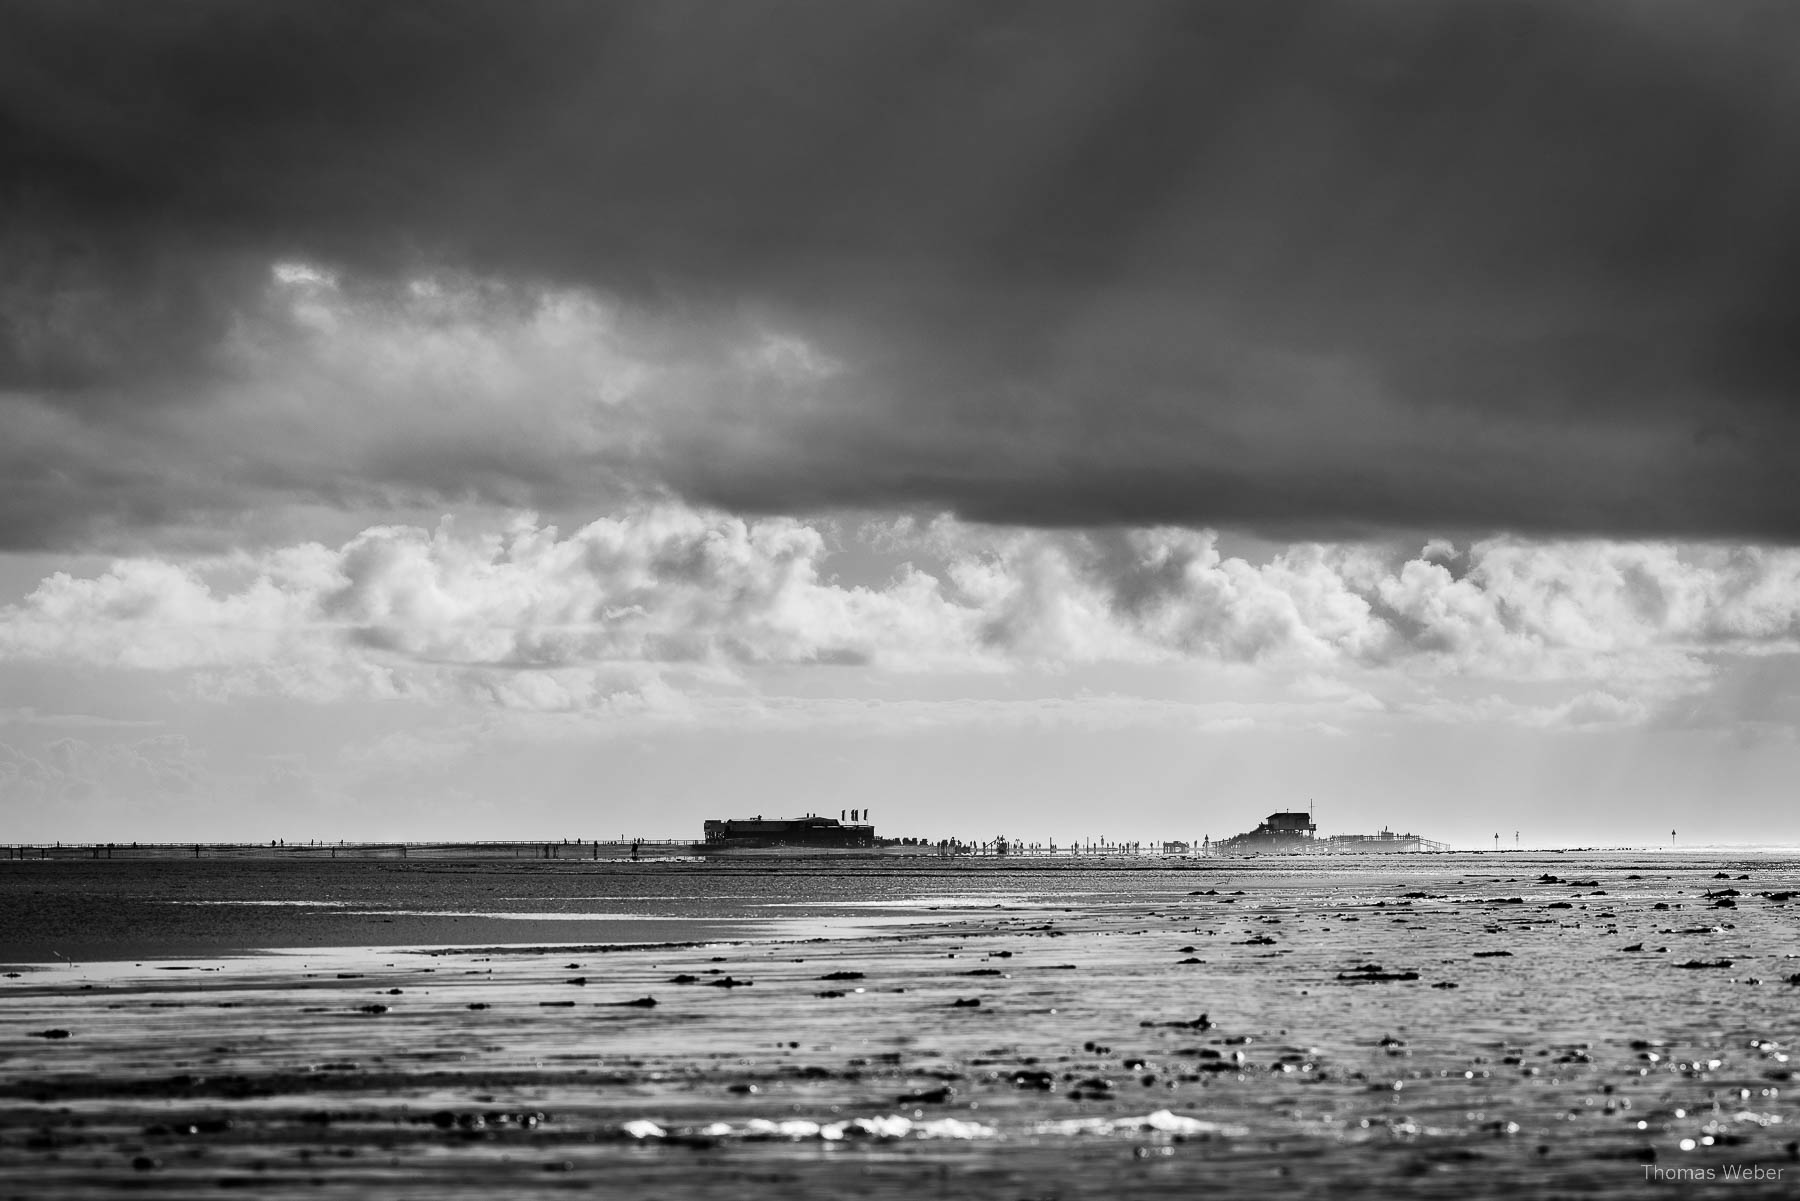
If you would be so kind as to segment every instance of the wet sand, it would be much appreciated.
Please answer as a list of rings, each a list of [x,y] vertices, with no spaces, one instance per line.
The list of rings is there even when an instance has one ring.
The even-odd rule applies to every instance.
[[[143,957],[18,967],[0,990],[0,1196],[187,1196],[233,1187],[257,1196],[905,1196],[1069,1198],[1091,1196],[1791,1195],[1800,1174],[1793,1089],[1800,864],[1775,859],[1508,855],[1169,864],[955,864],[910,872],[535,867],[482,871],[147,876],[0,872],[7,958],[39,944],[28,928],[81,895],[121,917],[98,921],[91,943]],[[127,937],[148,913],[153,933],[205,953],[162,960]],[[588,930],[646,934],[649,922],[698,937],[587,940]],[[448,912],[467,916],[450,940],[410,938]]]

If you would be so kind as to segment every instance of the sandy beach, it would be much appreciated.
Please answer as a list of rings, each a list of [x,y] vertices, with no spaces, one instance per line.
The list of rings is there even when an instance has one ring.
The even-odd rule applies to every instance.
[[[1796,1041],[1795,863],[1783,859],[1621,855],[1375,856],[1366,861],[982,862],[886,869],[677,865],[351,865],[280,872],[196,872],[190,864],[8,864],[0,877],[8,971],[0,997],[0,1193],[19,1197],[190,1196],[230,1186],[257,1196],[864,1196],[1027,1197],[1248,1195],[1789,1195],[1800,1176],[1789,1054]],[[50,910],[92,923],[85,944],[76,928],[31,933]],[[67,959],[32,954],[52,935],[86,950]]]

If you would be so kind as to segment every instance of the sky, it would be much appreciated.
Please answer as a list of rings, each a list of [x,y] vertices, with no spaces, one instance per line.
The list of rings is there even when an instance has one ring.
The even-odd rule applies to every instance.
[[[697,837],[704,818],[866,809],[883,835],[1037,840],[1218,838],[1311,803],[1323,832],[1411,831],[1464,847],[1800,842],[1800,488],[1800,8],[1751,0],[1110,3],[279,3],[0,2],[0,840]]]

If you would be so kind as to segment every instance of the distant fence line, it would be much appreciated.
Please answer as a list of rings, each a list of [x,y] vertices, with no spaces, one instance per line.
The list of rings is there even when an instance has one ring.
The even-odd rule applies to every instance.
[[[105,860],[116,859],[442,859],[623,860],[698,856],[706,846],[691,840],[646,838],[625,840],[333,842],[199,843],[17,843],[4,846],[4,860],[73,859]],[[1074,856],[1187,857],[1203,853],[1200,848],[1180,843],[1091,843],[1059,846],[1027,843],[966,843],[954,839],[935,844],[918,839],[917,852],[954,856],[1069,857]]]
[[[643,838],[622,840],[321,842],[215,843],[197,842],[165,843],[17,843],[0,845],[0,861],[37,860],[205,859],[320,860],[620,860],[698,857],[706,852],[706,844],[692,840]],[[918,853],[981,857],[1006,856],[1017,858],[1075,857],[1188,858],[1220,856],[1216,848],[1176,842],[1046,844],[1014,843],[967,843],[952,839],[937,844],[921,840],[915,845]],[[1359,854],[1323,851],[1251,856],[1276,858],[1363,857]],[[1427,843],[1419,850],[1442,853],[1451,849],[1442,843]]]
[[[416,842],[397,842],[149,843],[17,843],[4,846],[5,860],[68,859],[310,859],[629,859],[636,856],[670,857],[691,854],[695,845],[691,840],[641,839],[627,840]]]
[[[17,843],[4,846],[5,860],[75,859],[478,859],[629,860],[635,858],[687,857],[700,854],[705,845],[692,840],[647,838],[622,840],[411,842],[316,842],[224,843]],[[923,854],[938,850],[951,855],[1034,857],[1050,856],[1154,856],[1195,854],[1184,845],[1113,843],[1050,847],[1032,844],[1012,844],[1002,851],[993,843],[965,843],[950,839],[941,845],[921,841],[916,849]]]

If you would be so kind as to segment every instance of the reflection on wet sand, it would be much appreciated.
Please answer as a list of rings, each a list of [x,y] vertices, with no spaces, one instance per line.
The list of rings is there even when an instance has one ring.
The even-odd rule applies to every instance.
[[[872,881],[882,913],[856,912],[855,882],[832,876],[743,886],[717,922],[799,905],[848,922],[841,937],[668,938],[657,945],[585,942],[303,947],[268,954],[33,966],[1,981],[0,1194],[37,1196],[190,1195],[236,1184],[260,1195],[536,1196],[582,1187],[619,1195],[1118,1196],[1643,1193],[1654,1169],[1707,1168],[1731,1196],[1788,1193],[1800,1173],[1792,1087],[1795,863],[1639,857],[1447,857],[1350,865],[1212,864],[1184,871],[972,869],[956,880]],[[506,892],[548,914],[547,894],[599,894],[592,879]],[[441,912],[467,904],[467,877],[435,891]],[[645,879],[639,892],[705,896],[705,876],[691,889]],[[278,908],[241,907],[248,920],[289,921]],[[865,921],[897,914],[907,923],[869,931]],[[404,899],[423,913],[431,888]]]

